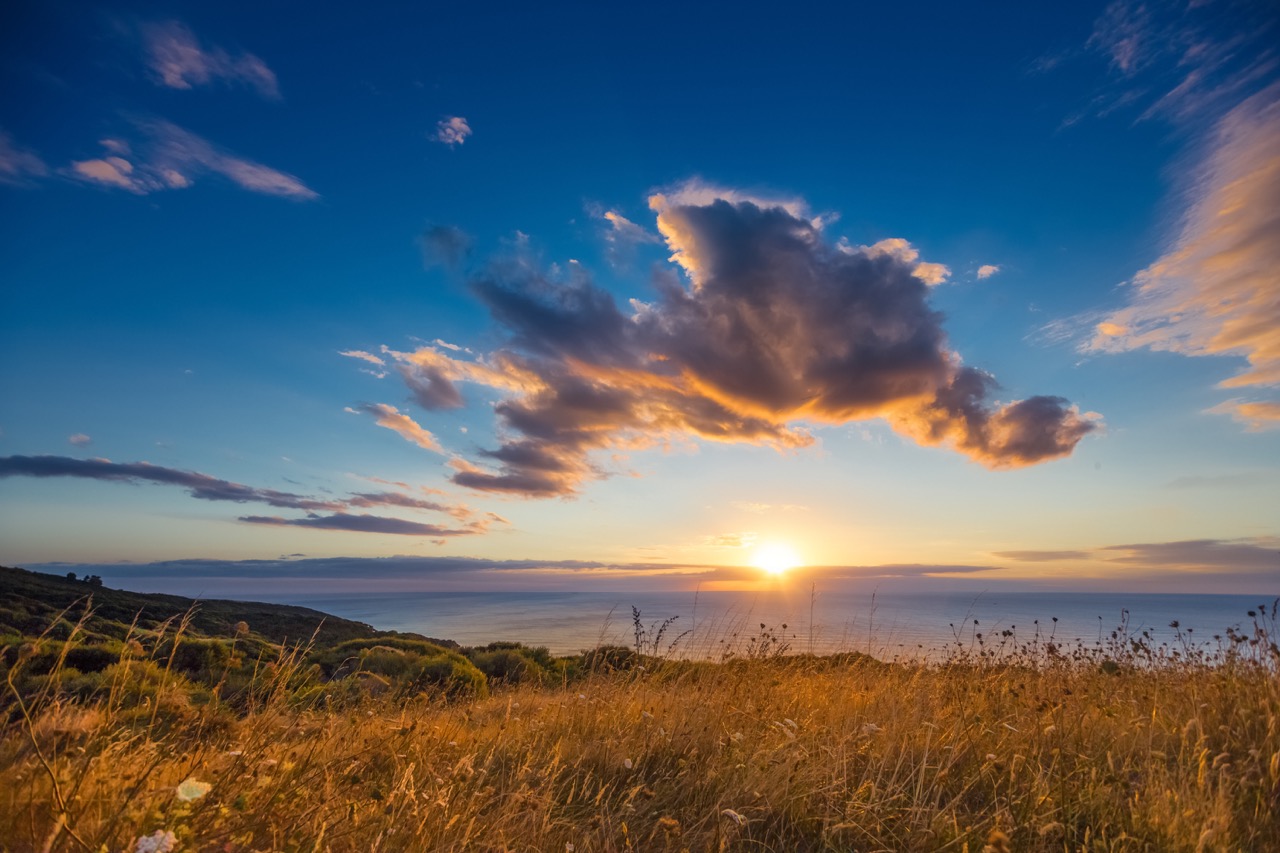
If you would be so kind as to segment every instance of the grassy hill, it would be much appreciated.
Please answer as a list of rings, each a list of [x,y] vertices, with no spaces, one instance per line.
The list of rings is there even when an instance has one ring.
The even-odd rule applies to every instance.
[[[1254,614],[1252,628],[1231,630],[1214,645],[1152,646],[1140,635],[1098,647],[1023,646],[1007,651],[958,652],[945,661],[886,663],[861,655],[788,655],[785,648],[749,641],[719,662],[670,659],[616,646],[561,659],[511,642],[459,649],[296,608],[132,594],[6,569],[1,581],[0,694],[0,851],[451,851],[585,853],[780,851],[955,851],[959,853],[1208,853],[1212,851],[1280,851],[1280,658],[1276,605]],[[85,617],[81,600],[89,591],[96,610]]]
[[[242,621],[256,634],[275,643],[307,641],[314,635],[320,644],[393,635],[428,640],[420,635],[378,631],[365,623],[344,619],[304,607],[264,603],[211,599],[196,600],[172,595],[139,593],[113,589],[62,576],[33,572],[18,568],[0,567],[0,635],[28,635],[42,633],[59,613],[67,609],[73,622],[91,599],[93,614],[84,628],[92,634],[121,638],[136,618],[139,628],[153,630],[162,623],[191,613],[188,629],[195,634],[212,637],[232,637]],[[456,644],[446,640],[430,640],[437,644],[456,648]]]

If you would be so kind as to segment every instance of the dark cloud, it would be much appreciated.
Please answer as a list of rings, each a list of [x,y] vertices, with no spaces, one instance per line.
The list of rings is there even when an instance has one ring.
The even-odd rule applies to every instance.
[[[1083,560],[1091,558],[1090,552],[1075,550],[1014,550],[993,552],[994,556],[1005,559],[1023,562],[1047,562],[1069,560]]]
[[[460,528],[450,528],[389,517],[358,514],[336,513],[328,516],[312,515],[301,518],[289,518],[258,516],[240,516],[240,521],[248,523],[355,532],[441,537],[450,537],[483,533],[487,526],[487,522],[479,522]]]
[[[1254,539],[1221,540],[1211,539],[1109,546],[1098,550],[1098,555],[1109,562],[1130,566],[1143,566],[1155,569],[1232,569],[1249,571],[1268,576],[1274,581],[1280,574],[1280,537],[1263,537]]]
[[[500,426],[501,446],[453,462],[453,482],[471,489],[537,496],[572,495],[584,481],[609,474],[593,457],[597,451],[624,453],[688,437],[796,448],[814,443],[807,426],[879,417],[923,444],[946,444],[991,468],[1016,467],[1067,455],[1096,422],[1059,397],[1038,396],[1002,405],[991,400],[997,385],[990,375],[964,366],[948,347],[941,316],[928,303],[929,283],[939,281],[936,264],[917,262],[919,253],[904,240],[887,240],[865,248],[832,242],[794,203],[767,204],[697,186],[693,191],[652,198],[658,227],[688,281],[668,270],[656,276],[654,303],[632,302],[626,312],[576,264],[566,272],[545,271],[525,256],[492,263],[470,286],[508,336],[504,347],[485,357],[465,361],[430,345],[411,353],[388,352],[421,405],[432,410],[462,405],[458,382],[483,384],[503,393],[494,408]]]
[[[188,488],[190,496],[203,500],[266,504],[275,507],[308,511],[304,518],[248,516],[239,519],[244,522],[376,533],[408,534],[443,537],[484,533],[493,523],[506,524],[506,520],[492,512],[472,521],[473,511],[465,505],[445,503],[391,491],[356,493],[345,498],[322,500],[296,494],[252,487],[215,478],[201,473],[167,468],[144,462],[116,463],[103,459],[82,460],[58,456],[0,456],[0,476],[73,477],[128,483],[152,482]],[[444,513],[464,523],[460,528],[451,528],[394,518],[347,514],[343,510],[353,508],[389,507]],[[335,513],[327,516],[317,515],[317,510]]]
[[[472,238],[456,226],[442,225],[434,225],[425,229],[420,238],[424,262],[428,266],[439,265],[451,269],[456,269],[465,263],[470,254],[473,244]]]
[[[145,462],[117,463],[102,459],[83,460],[59,456],[43,455],[39,456],[12,456],[0,458],[0,477],[18,476],[45,477],[76,477],[101,480],[136,483],[145,481],[185,487],[191,496],[201,500],[264,503],[276,507],[306,510],[334,510],[342,505],[333,501],[322,501],[292,493],[256,488],[219,479],[201,473],[162,467]]]

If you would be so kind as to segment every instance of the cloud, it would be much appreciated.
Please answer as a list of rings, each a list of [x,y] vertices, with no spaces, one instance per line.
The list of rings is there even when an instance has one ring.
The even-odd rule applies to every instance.
[[[1023,562],[1046,562],[1070,560],[1084,560],[1089,559],[1090,553],[1086,551],[1072,550],[1015,550],[992,552],[996,557]]]
[[[861,253],[874,257],[883,255],[895,258],[903,264],[911,266],[912,274],[928,285],[934,286],[944,283],[950,276],[951,272],[948,266],[938,263],[918,262],[920,252],[906,240],[901,238],[887,238],[869,246],[850,247],[847,243],[841,245],[841,249],[847,253]]]
[[[1247,370],[1219,384],[1225,388],[1274,388],[1280,385],[1280,246],[1280,87],[1279,83],[1228,113],[1213,132],[1207,157],[1189,181],[1189,205],[1181,230],[1166,253],[1135,276],[1129,286],[1128,304],[1099,320],[1085,350],[1115,352],[1146,348],[1197,356],[1239,355],[1248,359]],[[1213,410],[1228,413],[1256,429],[1280,424],[1280,405],[1275,401],[1232,400]]]
[[[424,449],[440,453],[444,452],[432,433],[423,428],[407,415],[400,412],[396,407],[385,404],[362,404],[355,410],[374,416],[378,425],[396,432],[407,441],[416,444]]]
[[[82,433],[76,433],[69,436],[68,439],[69,443],[75,446],[80,447],[87,446],[93,442],[89,435]]]
[[[71,477],[129,483],[151,482],[186,487],[192,497],[203,500],[242,503],[260,503],[280,508],[303,510],[309,514],[303,518],[249,516],[239,519],[246,522],[378,533],[397,533],[443,537],[484,533],[494,524],[508,524],[506,520],[492,513],[485,513],[478,517],[468,506],[420,498],[397,492],[375,492],[355,493],[343,498],[318,499],[291,493],[252,487],[212,477],[206,474],[163,467],[144,462],[115,463],[105,459],[83,460],[58,456],[0,456],[0,478],[13,476],[48,477]],[[462,527],[450,528],[393,518],[345,513],[346,509],[384,507],[447,514],[458,520]],[[319,516],[320,511],[333,513]]]
[[[258,516],[245,516],[238,519],[243,522],[257,524],[355,532],[436,537],[451,537],[483,533],[487,525],[484,521],[460,528],[448,528],[436,525],[409,521],[397,518],[358,514],[337,513],[329,516],[311,515],[300,518],[289,518]]]
[[[220,47],[203,47],[188,27],[177,21],[143,25],[142,32],[149,66],[160,84],[175,89],[187,90],[197,86],[207,86],[219,80],[248,86],[257,90],[262,97],[274,100],[281,99],[276,76],[262,60],[252,54],[232,55]]]
[[[977,271],[977,278],[980,280],[987,279],[1001,271],[1001,265],[986,264],[979,267]]]
[[[1160,117],[1180,123],[1217,117],[1274,79],[1278,61],[1274,47],[1278,20],[1271,4],[1239,0],[1187,4],[1176,0],[1114,0],[1098,19],[1081,55],[1100,55],[1107,63],[1107,78],[1085,106],[1063,123],[1070,126],[1090,114],[1101,118],[1123,109],[1140,110],[1138,121]]]
[[[454,147],[463,144],[473,131],[465,118],[456,116],[448,116],[437,122],[435,133],[430,137],[435,141]]]
[[[472,249],[473,241],[470,236],[457,227],[448,225],[436,225],[426,228],[420,238],[425,266],[441,265],[449,269],[457,269],[465,262]]]
[[[338,502],[317,500],[299,495],[267,489],[260,489],[216,478],[200,473],[169,468],[145,462],[116,463],[106,459],[77,459],[52,455],[32,456],[16,456],[0,457],[0,478],[12,476],[49,477],[75,477],[100,480],[137,483],[144,481],[186,487],[193,498],[212,501],[258,502],[278,507],[308,510],[332,510],[342,506]]]
[[[141,142],[136,146],[115,139],[103,140],[105,157],[72,162],[68,173],[73,177],[89,183],[118,188],[141,195],[168,190],[184,189],[193,185],[197,177],[206,174],[220,175],[244,189],[257,193],[306,200],[318,198],[317,194],[295,177],[223,150],[199,136],[164,120],[140,120],[135,123],[141,135]],[[131,154],[134,147],[141,149],[141,155]]]
[[[1201,570],[1231,569],[1253,573],[1274,580],[1276,571],[1280,564],[1280,537],[1258,537],[1254,538],[1227,540],[1210,539],[1108,546],[1098,550],[1098,554],[1110,563],[1156,569]]]
[[[31,179],[45,176],[48,172],[48,168],[41,158],[32,151],[17,145],[9,133],[0,129],[0,184],[15,186],[25,186],[32,183]]]
[[[786,450],[814,444],[809,426],[880,417],[923,444],[948,444],[990,468],[1016,467],[1067,455],[1096,424],[1061,398],[1041,396],[999,405],[990,399],[997,384],[989,375],[968,367],[948,348],[939,313],[929,307],[917,252],[904,240],[883,241],[867,248],[831,243],[800,205],[763,207],[750,200],[706,199],[706,186],[696,186],[697,204],[676,204],[688,194],[677,191],[651,199],[659,229],[687,282],[669,269],[656,278],[656,301],[632,300],[627,313],[577,265],[548,273],[523,254],[495,261],[471,279],[470,287],[505,333],[506,345],[488,355],[466,360],[429,345],[407,354],[383,349],[421,405],[431,410],[463,406],[460,382],[496,389],[501,444],[470,459],[454,459],[453,483],[477,490],[537,496],[572,495],[584,481],[610,475],[592,456],[607,450],[614,455],[696,439],[764,445]]]
[[[385,360],[376,355],[360,350],[348,350],[346,351],[339,351],[340,355],[365,361],[378,366],[385,366]]]

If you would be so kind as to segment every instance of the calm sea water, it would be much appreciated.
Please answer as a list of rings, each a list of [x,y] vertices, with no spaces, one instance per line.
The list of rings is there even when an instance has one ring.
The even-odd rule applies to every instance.
[[[473,646],[508,639],[567,655],[604,643],[634,644],[633,606],[640,610],[643,629],[652,632],[667,618],[676,617],[666,632],[662,649],[683,633],[676,650],[692,656],[717,657],[728,644],[741,649],[764,632],[788,644],[793,652],[863,651],[882,657],[935,654],[958,642],[969,646],[980,632],[988,644],[1001,642],[1003,631],[1012,631],[1018,642],[1031,640],[1037,631],[1062,643],[1091,645],[1107,638],[1125,617],[1131,635],[1147,630],[1158,641],[1174,641],[1173,620],[1196,641],[1210,641],[1229,626],[1251,624],[1246,612],[1265,603],[1257,596],[1221,595],[1038,593],[880,593],[818,592],[816,596],[804,593],[684,592],[609,593],[581,592],[356,593],[273,597],[279,603],[298,604],[389,630],[409,631]]]

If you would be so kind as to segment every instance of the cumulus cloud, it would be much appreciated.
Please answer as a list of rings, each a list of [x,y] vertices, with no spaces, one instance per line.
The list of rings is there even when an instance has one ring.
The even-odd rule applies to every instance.
[[[443,537],[485,533],[493,524],[507,524],[506,519],[492,513],[477,514],[464,504],[452,504],[392,491],[354,493],[344,498],[319,499],[303,495],[243,485],[197,472],[169,468],[144,462],[116,463],[106,459],[81,460],[68,457],[46,455],[0,457],[0,478],[15,476],[40,477],[70,477],[137,484],[147,482],[184,487],[192,497],[201,500],[264,504],[279,508],[305,511],[307,515],[301,518],[249,516],[240,518],[243,522],[376,533],[388,533]],[[454,528],[396,518],[348,513],[351,508],[369,509],[378,507],[441,513],[451,516],[460,523]]]
[[[987,279],[1001,271],[1001,265],[984,264],[977,269],[977,278],[980,280]]]
[[[41,177],[48,173],[48,168],[42,159],[32,151],[16,144],[9,133],[0,129],[0,184],[15,186],[23,186],[31,183],[31,179]]]
[[[70,444],[79,447],[87,446],[93,442],[89,435],[82,433],[76,433],[69,436],[68,440]]]
[[[1188,213],[1169,250],[1131,280],[1127,305],[1097,321],[1087,351],[1116,352],[1144,348],[1176,352],[1190,356],[1242,355],[1248,362],[1247,370],[1220,383],[1221,388],[1259,389],[1280,387],[1280,208],[1280,87],[1279,83],[1230,111],[1216,127],[1206,159],[1190,180]],[[1255,429],[1280,426],[1280,401],[1255,401],[1242,398],[1226,402],[1212,411],[1230,414]]]
[[[145,24],[142,31],[149,66],[160,84],[170,88],[186,90],[198,86],[206,86],[218,81],[246,85],[256,90],[262,97],[275,100],[280,98],[276,75],[260,58],[248,53],[233,55],[219,47],[203,46],[187,26],[179,21]]]
[[[141,120],[135,123],[142,140],[136,145],[114,139],[103,140],[104,157],[71,162],[68,174],[77,179],[102,186],[120,188],[139,195],[188,188],[202,175],[215,174],[227,179],[244,189],[258,193],[302,200],[316,199],[319,195],[295,177],[223,150],[204,138],[164,120]],[[133,154],[134,147],[141,153]]]
[[[394,431],[406,440],[424,449],[442,453],[443,450],[432,433],[419,425],[409,416],[400,412],[396,407],[386,404],[362,404],[356,409],[349,410],[366,413],[373,416],[377,425]]]
[[[453,459],[454,483],[477,490],[537,496],[571,495],[585,481],[609,474],[594,458],[598,450],[619,454],[692,438],[800,449],[815,442],[808,426],[880,417],[923,444],[948,444],[990,468],[1015,467],[1067,455],[1096,424],[1061,398],[1040,396],[1003,404],[992,400],[996,384],[990,376],[967,366],[948,348],[940,314],[930,308],[918,253],[903,239],[856,247],[829,241],[801,204],[767,206],[726,191],[713,199],[704,184],[651,198],[658,226],[685,281],[672,271],[657,277],[655,302],[632,301],[626,312],[576,264],[562,273],[548,272],[523,255],[494,262],[470,281],[471,288],[506,334],[506,346],[476,359],[463,359],[430,345],[406,354],[383,348],[420,404],[430,410],[462,407],[461,382],[496,389],[501,444],[470,459]]]
[[[464,117],[454,116],[446,116],[437,123],[432,139],[452,147],[463,144],[473,131]]]

